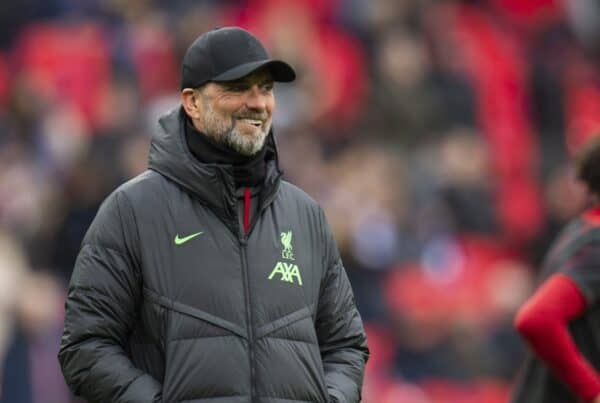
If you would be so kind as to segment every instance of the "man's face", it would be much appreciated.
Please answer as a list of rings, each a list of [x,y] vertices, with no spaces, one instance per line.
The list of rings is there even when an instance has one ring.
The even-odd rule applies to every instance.
[[[273,91],[273,81],[270,74],[267,70],[260,70],[235,81],[221,82],[210,82],[198,90],[202,104],[201,109],[201,118],[196,122],[199,129],[219,143],[227,145],[239,153],[248,156],[256,154],[262,147],[270,130],[275,103]]]

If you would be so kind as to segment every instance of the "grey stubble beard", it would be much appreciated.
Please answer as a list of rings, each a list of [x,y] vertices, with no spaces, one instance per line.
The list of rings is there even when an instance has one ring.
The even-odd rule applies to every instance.
[[[240,154],[247,156],[252,156],[259,152],[262,148],[265,142],[267,136],[270,130],[270,123],[265,123],[264,129],[260,129],[256,135],[245,135],[235,128],[236,117],[232,116],[228,124],[223,120],[219,120],[216,113],[213,110],[206,96],[202,94],[204,110],[204,124],[206,135],[210,137],[216,142],[227,146]]]

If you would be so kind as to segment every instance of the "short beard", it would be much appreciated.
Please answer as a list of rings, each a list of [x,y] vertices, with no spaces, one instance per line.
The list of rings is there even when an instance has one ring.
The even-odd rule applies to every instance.
[[[245,156],[251,156],[257,154],[263,147],[270,129],[270,123],[265,123],[263,127],[254,135],[244,135],[235,128],[235,124],[236,116],[232,117],[228,125],[226,120],[221,118],[213,111],[207,98],[203,95],[204,117],[204,128],[205,134],[220,144],[224,144],[238,153]],[[258,118],[259,113],[247,112],[242,115],[253,118]]]

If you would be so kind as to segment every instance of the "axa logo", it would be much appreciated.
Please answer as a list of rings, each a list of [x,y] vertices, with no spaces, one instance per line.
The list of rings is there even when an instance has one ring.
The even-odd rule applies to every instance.
[[[270,280],[272,280],[276,274],[280,274],[280,280],[286,282],[293,283],[297,280],[298,285],[302,286],[302,280],[300,272],[298,266],[294,264],[285,262],[277,262],[277,263],[268,278]]]

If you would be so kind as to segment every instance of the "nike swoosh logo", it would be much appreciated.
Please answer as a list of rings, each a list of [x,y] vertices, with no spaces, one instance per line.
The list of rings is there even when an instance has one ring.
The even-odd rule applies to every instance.
[[[192,239],[202,234],[204,232],[196,232],[198,233],[191,234],[182,238],[180,238],[178,234],[176,235],[174,239],[174,243],[177,245],[179,245],[183,244]]]

